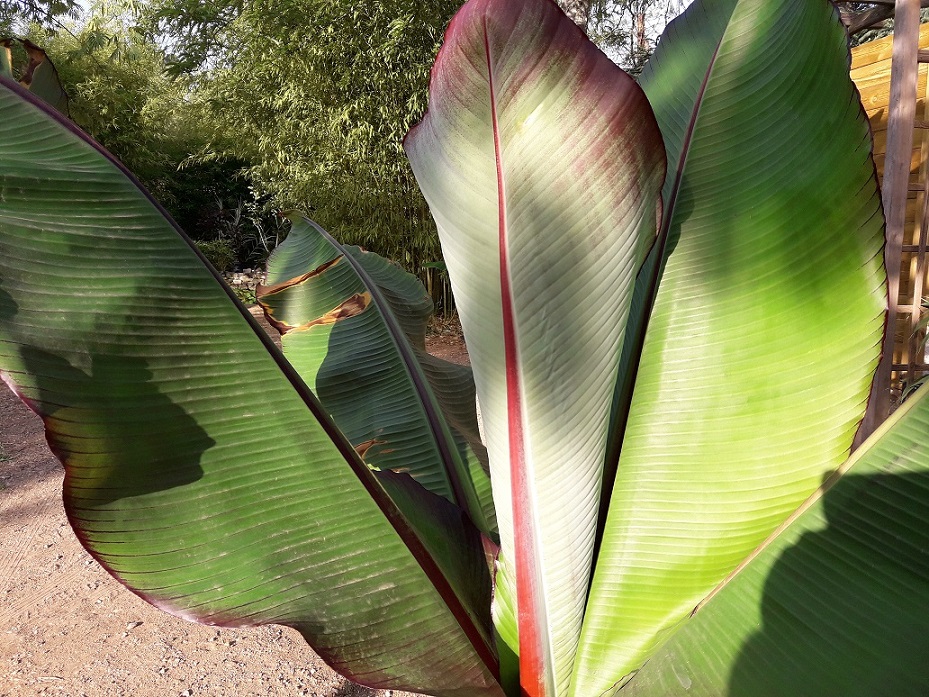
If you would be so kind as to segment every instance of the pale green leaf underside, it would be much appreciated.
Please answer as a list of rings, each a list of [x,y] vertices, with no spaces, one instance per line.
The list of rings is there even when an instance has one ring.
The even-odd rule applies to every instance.
[[[642,696],[758,697],[842,695],[846,697],[872,697],[876,695],[924,695],[929,687],[929,476],[929,394],[924,387],[843,465],[843,475],[810,501],[810,505],[705,605],[685,627],[657,652],[622,693]]]
[[[340,671],[372,685],[453,695],[499,694],[492,677],[428,576],[384,514],[397,511],[389,502],[375,503],[376,484],[352,469],[351,447],[334,431],[327,435],[326,417],[276,353],[161,212],[114,163],[65,123],[45,112],[5,80],[0,87],[0,367],[5,377],[45,419],[50,444],[66,465],[65,498],[70,519],[86,547],[120,579],[149,601],[176,614],[208,623],[240,625],[271,622],[293,625]]]
[[[648,331],[582,638],[574,694],[581,697],[603,694],[632,673],[719,582],[845,459],[863,409],[883,330],[882,224],[868,126],[848,74],[845,35],[832,5],[822,0],[786,4],[765,0],[703,0],[670,26],[642,81],[678,161],[671,160],[669,180],[680,174],[679,186],[669,191],[670,254]],[[709,76],[688,147],[684,147],[696,90],[674,91],[668,85],[702,83],[709,65]]]
[[[516,583],[497,586],[499,634],[506,642],[518,638],[524,686],[530,693],[565,694],[568,686],[586,595],[598,509],[604,446],[624,324],[636,272],[654,236],[659,189],[663,172],[663,148],[644,95],[550,2],[479,0],[467,3],[451,25],[432,76],[429,113],[404,144],[437,224],[474,370],[487,441],[506,577]],[[519,586],[527,605],[516,610],[516,598],[502,596]]]

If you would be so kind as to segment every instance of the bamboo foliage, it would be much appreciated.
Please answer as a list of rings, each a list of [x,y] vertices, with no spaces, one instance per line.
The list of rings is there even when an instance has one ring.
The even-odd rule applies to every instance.
[[[215,125],[213,144],[203,157],[235,156],[254,163],[247,171],[255,187],[270,198],[276,207],[304,209],[346,243],[356,244],[401,262],[408,269],[419,274],[424,263],[440,259],[434,227],[400,145],[405,132],[424,113],[428,70],[440,43],[442,30],[459,3],[455,0],[427,4],[381,0],[358,6],[343,2],[295,2],[291,0],[261,0],[244,5],[240,14],[225,30],[228,62],[212,72],[197,94]]]

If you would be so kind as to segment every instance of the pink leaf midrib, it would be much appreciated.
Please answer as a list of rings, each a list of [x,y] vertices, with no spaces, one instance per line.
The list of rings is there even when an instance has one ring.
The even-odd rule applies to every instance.
[[[506,192],[502,162],[500,130],[497,109],[496,90],[489,38],[485,17],[483,30],[491,112],[498,199],[498,236],[499,270],[504,348],[507,409],[507,425],[515,549],[517,613],[521,694],[527,697],[543,697],[547,695],[542,631],[537,611],[544,609],[537,584],[536,547],[529,479],[526,467],[520,375],[508,252],[508,231],[506,208]]]

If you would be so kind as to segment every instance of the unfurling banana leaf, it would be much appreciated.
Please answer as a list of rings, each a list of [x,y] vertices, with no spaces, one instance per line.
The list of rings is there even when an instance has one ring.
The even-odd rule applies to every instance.
[[[486,462],[486,450],[481,443],[475,409],[475,391],[470,369],[430,357],[425,350],[425,331],[434,305],[419,280],[386,260],[355,247],[344,247],[316,224],[293,213],[291,233],[269,260],[267,283],[256,292],[270,322],[281,331],[284,354],[308,384],[367,464],[378,469],[406,472],[427,489],[461,506],[484,533],[496,533]]]
[[[497,629],[510,651],[517,654],[528,694],[561,695],[570,683],[592,561],[609,406],[635,275],[655,236],[665,162],[661,136],[643,91],[585,37],[554,3],[471,0],[453,20],[432,73],[429,113],[404,142],[416,176],[435,216],[473,367],[485,428],[501,542],[500,576],[516,579],[516,585],[497,584]]]

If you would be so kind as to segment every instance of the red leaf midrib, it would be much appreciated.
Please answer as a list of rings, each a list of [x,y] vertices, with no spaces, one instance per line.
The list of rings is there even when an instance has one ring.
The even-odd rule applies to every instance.
[[[544,608],[537,583],[535,527],[533,521],[529,476],[526,467],[520,375],[508,251],[508,231],[506,208],[506,191],[503,171],[501,138],[497,110],[497,100],[488,30],[485,17],[483,26],[493,134],[498,202],[498,243],[502,322],[503,328],[509,457],[514,528],[520,681],[521,693],[524,697],[546,697],[543,639],[538,611]]]

